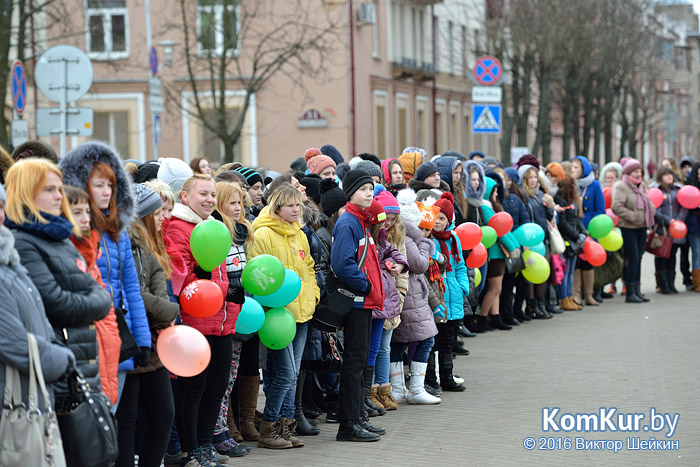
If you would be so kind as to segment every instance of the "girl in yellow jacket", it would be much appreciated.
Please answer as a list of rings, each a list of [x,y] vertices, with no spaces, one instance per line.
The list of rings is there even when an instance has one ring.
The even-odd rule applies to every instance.
[[[306,339],[308,323],[311,319],[320,296],[320,292],[315,279],[314,264],[306,235],[301,230],[299,222],[302,209],[302,193],[289,184],[283,184],[274,191],[267,207],[263,209],[253,224],[254,234],[254,241],[248,250],[248,259],[267,253],[276,257],[283,263],[284,267],[292,270],[300,276],[302,285],[301,291],[296,299],[285,307],[295,316],[297,327],[295,338],[289,346],[280,350],[268,350],[268,371],[271,376],[271,382],[268,389],[258,443],[259,447],[278,449],[304,446],[303,442],[292,435],[296,424],[294,419],[296,383]]]

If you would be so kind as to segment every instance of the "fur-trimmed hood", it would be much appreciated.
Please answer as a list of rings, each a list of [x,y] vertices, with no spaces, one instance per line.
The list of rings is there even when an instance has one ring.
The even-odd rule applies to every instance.
[[[463,179],[464,179],[463,185],[465,189],[466,199],[476,200],[480,201],[483,197],[486,188],[485,183],[485,178],[483,166],[478,162],[469,160],[464,163]],[[474,190],[471,184],[471,172],[474,170],[478,171],[480,183],[478,189]]]
[[[605,164],[599,173],[599,181],[603,187],[605,184],[605,175],[611,168],[617,172],[617,180],[622,180],[622,165],[616,162],[610,162]]]
[[[115,193],[118,211],[119,227],[120,232],[133,222],[135,215],[135,202],[130,178],[123,168],[121,157],[115,148],[102,142],[90,141],[77,146],[62,157],[59,163],[59,167],[62,171],[65,183],[85,190],[92,166],[96,162],[103,162],[109,165],[115,173],[116,180]]]

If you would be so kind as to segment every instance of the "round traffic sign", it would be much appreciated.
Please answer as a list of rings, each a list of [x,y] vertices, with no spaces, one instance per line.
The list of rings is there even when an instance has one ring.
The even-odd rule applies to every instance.
[[[34,74],[34,79],[37,86],[48,99],[59,103],[65,94],[66,102],[72,102],[83,96],[89,89],[92,83],[93,69],[89,58],[81,49],[68,45],[57,45],[49,49],[38,59]]]
[[[501,77],[502,73],[502,63],[495,57],[486,55],[478,58],[475,63],[473,70],[474,77],[479,84],[487,86],[497,84]]]
[[[149,59],[150,67],[152,74],[154,77],[157,75],[159,62],[158,57],[157,51],[155,47],[151,47],[150,51],[149,52]]]
[[[26,73],[21,61],[17,60],[13,63],[11,70],[11,80],[13,104],[18,114],[22,114],[26,106],[26,98],[27,94],[26,87]]]

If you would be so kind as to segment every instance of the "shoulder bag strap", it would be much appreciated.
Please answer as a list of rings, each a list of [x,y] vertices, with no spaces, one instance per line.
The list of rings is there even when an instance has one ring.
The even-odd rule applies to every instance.
[[[118,257],[119,284],[118,284],[120,303],[120,308],[125,311],[124,306],[123,295],[122,272],[122,266],[120,249],[118,239],[116,242]]]
[[[358,269],[362,269],[366,259],[368,251],[369,246],[370,248],[369,238],[367,234],[367,230],[365,230],[365,247],[358,262]]]
[[[41,357],[36,338],[33,334],[29,333],[27,334],[29,345],[29,349],[30,361],[34,369],[36,380],[34,383],[35,387],[37,381],[44,400],[45,406],[48,411],[51,411],[51,403],[48,391],[46,385],[41,364]],[[31,387],[32,380],[30,380],[30,389]],[[36,393],[36,386],[35,391]]]
[[[5,377],[5,384],[3,400],[3,409],[13,410],[22,405],[21,390],[21,385],[19,375],[19,371],[15,368],[8,364],[6,364]]]

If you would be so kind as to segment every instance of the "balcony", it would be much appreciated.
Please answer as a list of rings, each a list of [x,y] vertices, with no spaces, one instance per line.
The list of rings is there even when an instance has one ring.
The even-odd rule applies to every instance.
[[[426,81],[432,79],[435,73],[432,63],[420,61],[406,57],[401,57],[401,61],[392,61],[392,77],[399,80],[412,79],[419,81]]]
[[[443,0],[412,0],[412,3],[417,5],[420,6],[426,6],[434,4],[442,3]]]

